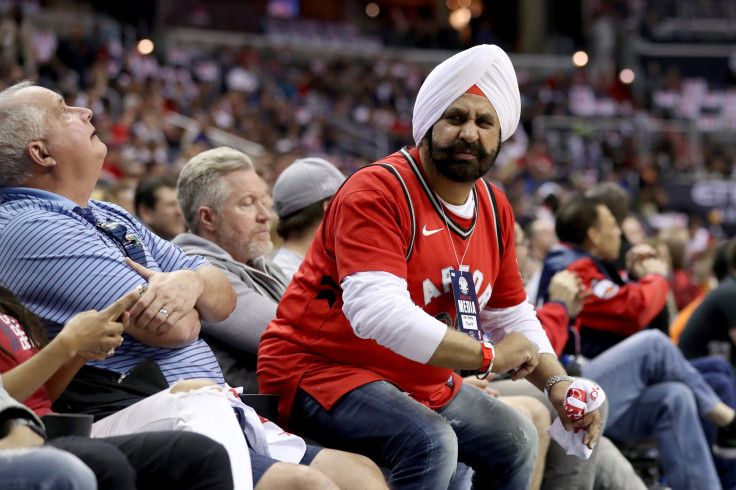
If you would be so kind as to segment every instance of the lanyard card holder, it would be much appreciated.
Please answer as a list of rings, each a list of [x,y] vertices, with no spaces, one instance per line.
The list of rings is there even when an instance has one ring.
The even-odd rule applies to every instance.
[[[478,302],[472,275],[469,271],[451,270],[450,275],[457,315],[456,318],[456,325],[459,330],[468,335],[480,341],[482,340],[482,332],[480,328]]]

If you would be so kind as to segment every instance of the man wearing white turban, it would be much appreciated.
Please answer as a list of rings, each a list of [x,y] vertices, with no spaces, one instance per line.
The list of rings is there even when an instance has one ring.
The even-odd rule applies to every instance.
[[[564,372],[525,295],[514,254],[514,217],[503,192],[479,178],[491,168],[503,139],[511,136],[519,121],[520,107],[517,79],[507,55],[496,46],[478,46],[451,57],[431,72],[418,93],[414,114],[415,148],[406,148],[352,175],[333,197],[322,224],[299,272],[288,287],[259,347],[258,373],[261,393],[279,393],[279,418],[286,426],[331,447],[344,448],[367,455],[390,470],[391,488],[447,488],[460,460],[473,468],[475,488],[529,488],[538,437],[532,424],[512,408],[462,382],[455,370],[476,370],[480,377],[513,370],[512,379],[526,378],[548,394],[566,428],[586,427],[582,443],[592,448],[599,436],[600,416],[596,409],[573,423],[564,411],[563,398],[572,380]]]

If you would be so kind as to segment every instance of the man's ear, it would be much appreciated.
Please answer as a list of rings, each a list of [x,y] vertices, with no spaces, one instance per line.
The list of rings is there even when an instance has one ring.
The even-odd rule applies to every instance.
[[[600,234],[599,230],[595,227],[591,227],[587,229],[586,237],[586,241],[592,246],[597,248],[600,243]]]
[[[52,167],[56,165],[56,162],[49,152],[46,143],[42,140],[32,140],[26,147],[26,151],[33,162],[44,167]]]
[[[215,210],[208,206],[200,206],[198,209],[198,217],[199,223],[198,228],[200,231],[205,231],[212,232],[215,228],[215,224],[216,214]]]

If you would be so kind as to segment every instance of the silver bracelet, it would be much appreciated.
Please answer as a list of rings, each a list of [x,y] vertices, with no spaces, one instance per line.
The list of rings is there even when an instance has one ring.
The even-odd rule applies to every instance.
[[[548,379],[545,385],[544,390],[545,395],[549,398],[549,392],[552,386],[557,383],[563,381],[568,381],[572,384],[577,379],[567,375],[554,375]]]

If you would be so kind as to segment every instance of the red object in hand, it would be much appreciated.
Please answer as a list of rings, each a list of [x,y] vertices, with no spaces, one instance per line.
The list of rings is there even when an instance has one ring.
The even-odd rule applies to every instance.
[[[576,421],[580,419],[585,415],[587,407],[586,399],[586,395],[583,390],[576,388],[570,388],[567,392],[567,396],[564,402],[565,409],[568,416],[572,421]]]

